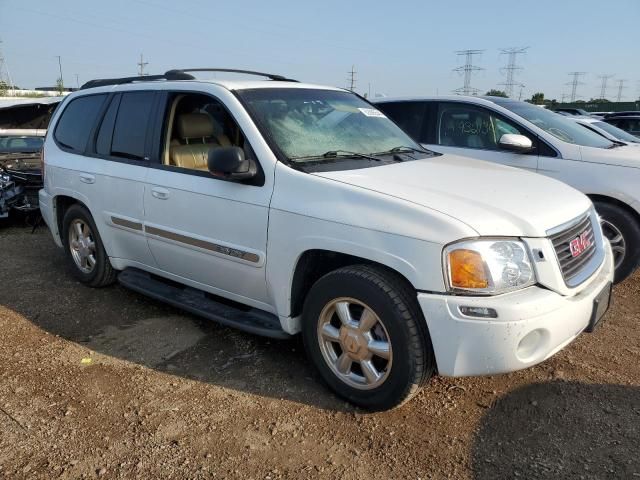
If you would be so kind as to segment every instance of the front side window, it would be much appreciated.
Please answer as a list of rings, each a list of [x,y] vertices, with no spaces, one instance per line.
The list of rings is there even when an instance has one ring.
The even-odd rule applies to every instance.
[[[240,90],[239,95],[248,105],[248,109],[258,124],[262,126],[284,156],[293,162],[320,161],[325,158],[351,154],[364,155],[375,155],[400,147],[422,150],[412,139],[380,111],[350,92],[317,89],[275,88]]]
[[[613,144],[608,140],[595,133],[585,128],[573,121],[539,106],[533,105],[524,102],[508,101],[496,103],[521,117],[562,141],[573,144],[598,148],[611,148]]]
[[[208,95],[192,93],[174,93],[169,96],[165,115],[162,156],[162,165],[204,172],[208,171],[208,156],[214,149],[225,147],[238,147],[244,150],[245,158],[250,158],[252,154],[249,145],[237,123],[219,101]]]
[[[438,127],[437,144],[444,146],[479,149],[500,150],[499,141],[503,134],[525,134],[516,125],[487,109],[472,105],[460,103],[440,103],[438,114]]]
[[[96,121],[101,108],[106,98],[106,94],[84,96],[71,100],[62,113],[55,129],[54,136],[55,140],[63,147],[80,153],[84,152],[88,142],[91,131]]]

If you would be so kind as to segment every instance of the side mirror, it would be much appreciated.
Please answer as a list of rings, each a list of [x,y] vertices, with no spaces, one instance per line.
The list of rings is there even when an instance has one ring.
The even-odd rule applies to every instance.
[[[255,162],[249,159],[245,159],[244,152],[241,148],[235,146],[231,147],[226,147],[214,148],[209,152],[208,161],[208,169],[211,174],[216,177],[225,179],[238,181],[252,178],[256,175],[257,171]]]
[[[531,151],[533,147],[532,141],[527,137],[523,135],[517,134],[503,134],[499,141],[499,146],[503,149],[507,150],[521,153],[525,153]]]

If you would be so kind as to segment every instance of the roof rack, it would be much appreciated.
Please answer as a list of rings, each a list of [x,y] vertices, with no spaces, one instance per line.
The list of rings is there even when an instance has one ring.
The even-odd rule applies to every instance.
[[[192,69],[172,69],[160,75],[152,75],[106,79],[99,79],[91,80],[82,85],[80,89],[86,89],[104,86],[124,84],[138,82],[142,82],[162,80],[194,80],[196,77],[186,72],[218,72],[235,73],[260,76],[268,78],[275,81],[282,81],[297,82],[297,80],[287,78],[283,76],[279,75],[260,72],[246,70],[215,68],[196,68]]]

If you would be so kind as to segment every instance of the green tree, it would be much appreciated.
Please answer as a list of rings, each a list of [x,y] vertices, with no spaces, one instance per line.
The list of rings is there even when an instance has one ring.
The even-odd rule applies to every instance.
[[[62,76],[56,79],[56,87],[58,91],[58,92],[61,96],[64,92],[64,84]]]
[[[544,94],[545,93],[539,92],[533,94],[530,100],[530,103],[538,105],[540,105],[544,104]]]
[[[5,96],[7,93],[8,88],[8,84],[5,82],[0,80],[0,96]]]
[[[491,89],[484,95],[488,96],[492,96],[501,97],[507,98],[508,96],[506,93],[506,92],[495,89]]]

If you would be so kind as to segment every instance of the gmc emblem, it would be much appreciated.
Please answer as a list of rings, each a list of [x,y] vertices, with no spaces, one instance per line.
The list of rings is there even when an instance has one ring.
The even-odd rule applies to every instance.
[[[581,233],[578,237],[572,240],[569,245],[571,254],[574,258],[579,256],[591,246],[591,242],[588,237],[588,232],[584,231],[586,232]]]

